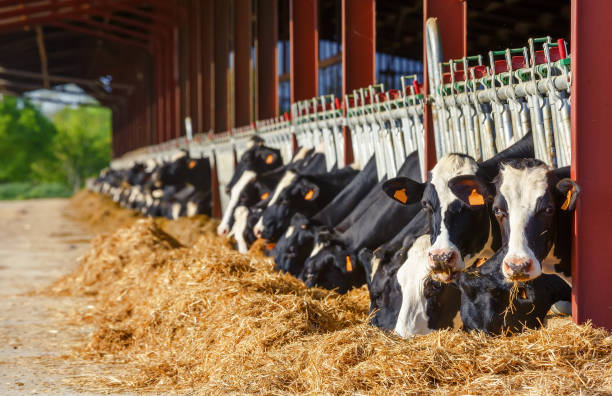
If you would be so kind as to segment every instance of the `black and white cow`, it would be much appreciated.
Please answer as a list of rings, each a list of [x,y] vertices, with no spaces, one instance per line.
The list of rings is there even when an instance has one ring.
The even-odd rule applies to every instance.
[[[305,281],[308,286],[319,286],[332,289],[337,287],[340,292],[344,292],[355,286],[359,286],[365,283],[365,270],[358,259],[359,251],[364,248],[374,249],[391,239],[420,211],[420,206],[416,204],[405,206],[388,199],[382,189],[383,183],[379,183],[364,200],[367,205],[359,205],[352,211],[350,215],[329,233],[320,233],[317,237],[317,243],[305,263],[299,278]],[[416,178],[420,177],[419,155],[415,152],[408,156],[398,173],[404,176]]]
[[[235,171],[226,187],[226,191],[229,196],[229,201],[217,230],[218,235],[225,235],[229,234],[235,221],[234,212],[238,206],[244,206],[247,208],[261,199],[258,197],[253,197],[254,190],[249,188],[255,180],[259,174],[269,172],[282,166],[282,160],[279,150],[267,147],[263,144],[263,140],[259,137],[255,137],[250,141],[248,149],[242,155],[238,163]]]
[[[534,159],[522,159],[504,162],[495,183],[495,198],[493,204],[493,211],[502,231],[503,244],[508,248],[501,264],[504,276],[511,281],[522,281],[534,279],[543,273],[554,273],[560,276],[571,286],[571,228],[573,211],[581,190],[577,183],[569,178],[569,168],[563,168],[553,170],[543,163]],[[482,181],[475,177],[465,177],[451,182],[453,191],[469,205],[468,191],[472,190],[483,191],[488,188]]]
[[[276,242],[288,227],[292,216],[296,213],[300,213],[308,217],[313,216],[332,200],[338,193],[344,189],[358,173],[357,169],[348,166],[343,168],[329,172],[317,174],[288,170],[278,184],[268,204],[254,228],[254,232],[257,237],[262,237],[271,242]]]
[[[454,282],[461,293],[461,317],[464,331],[479,330],[489,334],[516,333],[526,328],[538,328],[545,322],[545,318],[552,305],[559,301],[567,301],[571,299],[571,287],[557,275],[551,274],[544,274],[533,280],[525,282],[517,282],[517,289],[516,296],[511,295],[512,282],[508,282],[502,271],[502,262],[508,251],[506,245],[482,265],[470,268],[466,271]],[[511,309],[508,304],[513,304]]]
[[[310,255],[314,247],[314,241],[317,234],[324,229],[328,230],[347,220],[348,225],[355,222],[351,215],[353,210],[362,203],[368,203],[368,195],[376,196],[375,187],[378,183],[375,162],[373,157],[353,180],[325,207],[310,219],[298,213],[294,215],[289,226],[276,243],[273,253],[277,269],[298,276],[303,268],[303,264]],[[343,229],[349,228],[346,224]]]

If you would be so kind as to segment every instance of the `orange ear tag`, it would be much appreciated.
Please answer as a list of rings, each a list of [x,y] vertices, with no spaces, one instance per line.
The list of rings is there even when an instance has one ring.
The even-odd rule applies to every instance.
[[[193,169],[196,165],[198,163],[194,160],[193,160],[189,162],[188,167],[189,169]]]
[[[523,299],[527,299],[527,295],[525,289],[523,289],[525,288],[521,289],[520,293],[520,297]]]
[[[352,272],[353,270],[353,266],[352,262],[350,258],[350,256],[346,256],[346,268],[347,272]]]
[[[474,189],[473,189],[471,193],[468,198],[468,201],[470,205],[475,206],[479,206],[484,205],[484,197]]]
[[[487,260],[487,258],[483,257],[482,257],[478,259],[476,263],[476,267],[479,267],[483,265]]]
[[[406,204],[408,199],[406,192],[406,191],[405,187],[404,189],[396,190],[393,197],[397,200],[404,204]]]
[[[570,204],[572,196],[574,191],[574,187],[572,187],[567,193],[566,199],[562,205],[561,208],[563,210],[567,210]]]
[[[314,196],[314,190],[312,189],[310,189],[306,194],[304,198],[306,200],[312,200]]]
[[[268,243],[267,245],[266,243],[266,248],[267,250],[271,250],[274,249],[275,245],[275,243]]]
[[[269,192],[267,192],[265,193],[260,196],[261,201],[262,200],[264,200],[268,198],[269,196]]]
[[[269,165],[273,163],[275,158],[273,154],[268,154],[266,158],[265,163]]]

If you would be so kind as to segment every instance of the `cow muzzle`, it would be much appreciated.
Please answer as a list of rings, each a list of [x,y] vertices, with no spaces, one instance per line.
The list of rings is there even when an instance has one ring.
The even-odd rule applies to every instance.
[[[220,224],[217,228],[217,234],[220,236],[226,236],[228,235],[230,230],[229,229],[225,224]]]
[[[447,283],[457,278],[461,274],[457,267],[458,258],[458,254],[455,250],[445,249],[431,249],[428,254],[428,260],[432,279],[441,282]]]
[[[509,280],[514,281],[524,281],[534,278],[531,275],[533,268],[533,260],[529,258],[512,256],[505,258],[503,262],[503,273],[505,277]]]

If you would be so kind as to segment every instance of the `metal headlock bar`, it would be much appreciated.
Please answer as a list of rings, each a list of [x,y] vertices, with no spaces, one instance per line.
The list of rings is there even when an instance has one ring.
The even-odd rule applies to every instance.
[[[428,20],[426,24],[430,95],[426,96],[414,75],[401,77],[402,89],[386,91],[381,83],[353,91],[341,100],[330,94],[295,103],[291,107],[291,113],[271,119],[256,121],[250,125],[220,134],[195,134],[192,139],[182,138],[138,150],[113,161],[113,167],[130,166],[134,161],[169,159],[177,150],[189,150],[190,155],[229,158],[225,154],[232,151],[234,160],[246,150],[252,136],[260,136],[268,146],[279,149],[284,163],[288,163],[293,155],[295,139],[299,147],[314,148],[324,152],[328,171],[346,166],[343,128],[347,127],[350,134],[353,155],[358,166],[364,166],[374,156],[379,180],[396,176],[406,157],[416,151],[419,157],[424,182],[426,174],[423,113],[426,105],[430,105],[434,116],[434,135],[437,158],[453,152],[467,153],[482,162],[508,147],[531,131],[537,158],[554,167],[568,166],[571,161],[569,88],[571,84],[570,64],[565,40],[552,41],[550,37],[530,39],[525,47],[488,52],[488,66],[481,55],[443,61],[436,20]]]

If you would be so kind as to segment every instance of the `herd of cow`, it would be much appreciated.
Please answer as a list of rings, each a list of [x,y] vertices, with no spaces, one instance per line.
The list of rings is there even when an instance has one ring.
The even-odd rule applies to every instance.
[[[451,154],[441,158],[422,184],[417,152],[409,155],[395,178],[378,182],[375,160],[327,171],[323,151],[300,149],[288,164],[283,164],[278,150],[266,146],[261,138],[255,137],[242,156],[227,187],[229,201],[217,230],[219,235],[234,238],[238,251],[245,252],[258,237],[267,240],[267,253],[273,257],[278,270],[293,274],[308,285],[334,289],[342,293],[366,283],[369,289],[373,324],[406,337],[452,326],[459,315],[465,330],[477,329],[490,333],[515,332],[540,326],[551,307],[566,312],[571,298],[571,229],[573,210],[581,189],[569,176],[569,168],[552,169],[535,158],[532,138],[530,134],[489,160],[479,163],[465,154]],[[98,178],[92,188],[111,195],[116,201],[148,215],[173,217],[210,212],[209,162],[204,159],[192,159],[183,151],[173,160],[160,165],[139,164],[126,171],[107,171]]]

